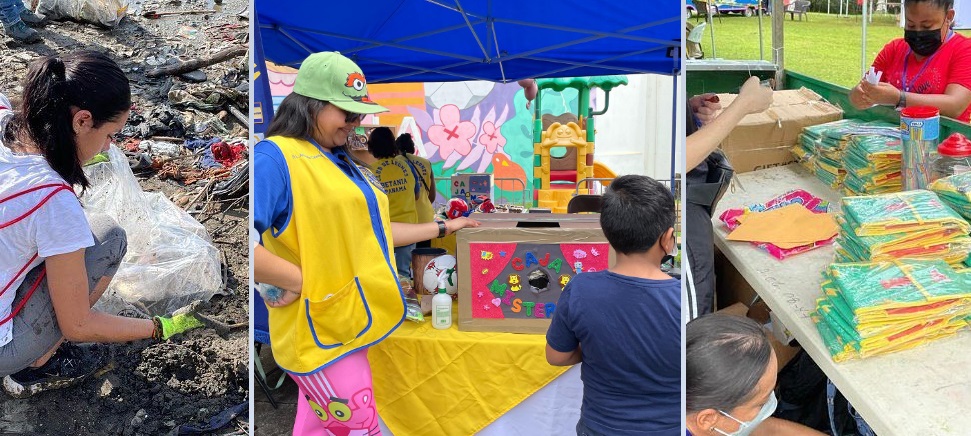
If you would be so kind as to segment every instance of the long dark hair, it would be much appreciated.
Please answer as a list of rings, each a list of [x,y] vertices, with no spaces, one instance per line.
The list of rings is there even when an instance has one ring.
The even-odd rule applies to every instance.
[[[395,139],[394,134],[388,127],[378,127],[373,129],[368,138],[367,143],[369,152],[378,159],[394,158],[398,153],[395,144]]]
[[[415,154],[415,144],[411,134],[409,133],[403,133],[399,135],[395,141],[395,146],[398,151],[403,155],[408,154]]]
[[[708,409],[729,411],[749,400],[755,395],[756,387],[768,366],[773,350],[759,323],[745,317],[719,314],[710,314],[691,321],[685,326],[686,342],[686,412],[690,414]]]
[[[280,104],[266,131],[266,137],[279,136],[297,139],[314,138],[318,132],[316,121],[319,113],[326,108],[329,102],[308,97],[295,93],[289,93]],[[346,146],[338,146],[333,149],[344,151],[350,160],[357,166],[367,166],[347,150]]]
[[[316,136],[317,131],[316,122],[318,114],[330,103],[290,92],[281,103],[269,125],[266,132],[266,137],[275,136],[281,136],[290,138],[303,139]]]
[[[76,134],[73,129],[73,119],[72,108],[90,111],[96,129],[127,111],[131,108],[131,92],[128,79],[114,61],[103,53],[92,51],[78,51],[62,57],[44,57],[31,64],[24,82],[22,111],[17,112],[3,136],[6,141],[29,142],[38,147],[50,165],[67,183],[87,188],[89,184],[77,154]]]

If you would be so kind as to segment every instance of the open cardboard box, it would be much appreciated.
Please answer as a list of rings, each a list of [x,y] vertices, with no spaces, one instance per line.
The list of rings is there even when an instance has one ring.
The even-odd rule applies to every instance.
[[[563,288],[578,271],[602,270],[615,263],[615,253],[609,246],[599,225],[599,215],[541,214],[472,214],[472,218],[482,222],[481,227],[461,229],[457,234],[458,298],[459,312],[457,324],[461,331],[477,331],[545,334]],[[542,283],[542,274],[547,278],[547,286],[534,289],[533,283]],[[530,280],[531,274],[538,274],[538,280]]]
[[[796,161],[789,149],[796,144],[798,136],[804,127],[842,119],[843,112],[840,108],[827,102],[818,94],[806,88],[801,88],[796,90],[782,90],[774,92],[772,105],[765,112],[746,115],[722,143],[721,147],[737,173],[741,173],[785,165]],[[719,94],[720,105],[725,109],[735,100],[737,94]]]

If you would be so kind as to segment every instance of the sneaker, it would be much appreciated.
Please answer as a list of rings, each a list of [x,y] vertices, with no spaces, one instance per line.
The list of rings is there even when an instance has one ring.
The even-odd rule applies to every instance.
[[[46,17],[42,15],[38,15],[31,11],[24,9],[20,14],[20,18],[27,26],[34,27],[43,27],[46,23]]]
[[[40,42],[41,38],[38,32],[30,28],[22,21],[17,21],[16,23],[9,25],[5,25],[4,28],[6,34],[13,39],[22,43],[30,44]]]
[[[105,366],[107,362],[107,354],[105,349],[96,345],[77,345],[65,342],[58,350],[51,359],[39,368],[28,368],[3,378],[3,388],[6,393],[15,398],[23,399],[48,390],[65,388],[78,383]]]

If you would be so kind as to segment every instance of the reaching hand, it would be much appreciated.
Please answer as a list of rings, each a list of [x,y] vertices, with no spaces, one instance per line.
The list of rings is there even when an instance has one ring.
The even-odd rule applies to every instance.
[[[707,124],[715,118],[715,114],[723,108],[718,99],[717,95],[710,93],[700,95],[696,96],[688,100],[689,106],[702,125]]]
[[[731,104],[741,104],[747,114],[762,112],[769,108],[773,100],[773,92],[772,87],[762,86],[758,77],[752,76],[745,82],[740,91],[738,98]]]
[[[899,102],[901,91],[889,83],[884,82],[880,82],[876,84],[872,84],[864,80],[860,82],[859,87],[862,92],[862,100],[868,104],[873,105],[873,104],[895,106]]]
[[[466,217],[461,217],[459,218],[453,219],[445,221],[446,229],[446,235],[451,234],[461,229],[469,227],[478,227],[481,223],[477,221]]]
[[[190,330],[206,326],[197,316],[198,311],[209,306],[205,303],[198,300],[166,316],[156,316],[154,319],[156,330],[152,337],[162,340],[166,340]]]
[[[276,308],[286,306],[298,300],[300,296],[300,293],[288,290],[268,284],[261,283],[259,288],[260,294],[266,304],[270,307]]]

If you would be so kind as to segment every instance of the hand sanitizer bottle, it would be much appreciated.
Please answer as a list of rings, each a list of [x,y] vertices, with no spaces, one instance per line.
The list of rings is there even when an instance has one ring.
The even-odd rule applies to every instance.
[[[447,329],[451,327],[452,323],[452,301],[451,296],[446,293],[445,278],[439,276],[439,284],[437,293],[432,300],[432,309],[433,327],[437,329]]]

